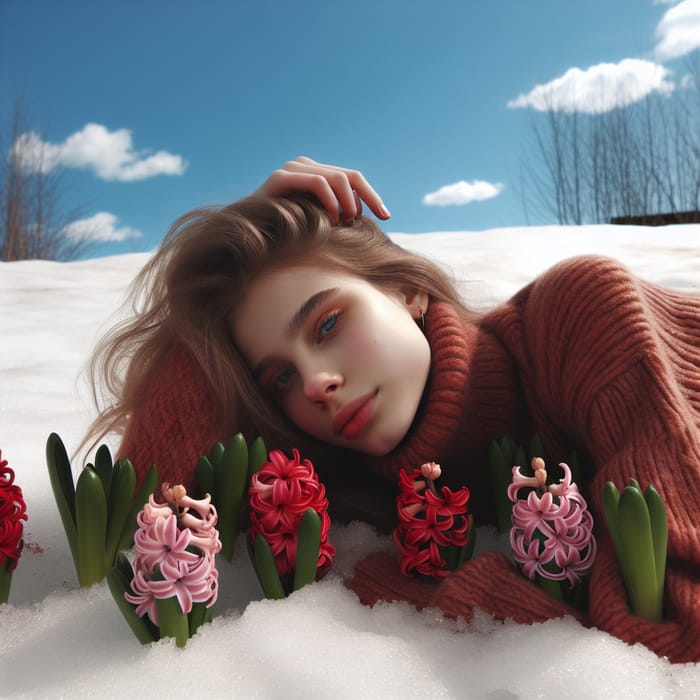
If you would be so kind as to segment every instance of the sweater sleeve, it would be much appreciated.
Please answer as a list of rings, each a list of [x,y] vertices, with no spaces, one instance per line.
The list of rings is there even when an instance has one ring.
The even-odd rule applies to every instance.
[[[494,323],[515,355],[537,426],[544,434],[553,427],[572,441],[587,447],[597,468],[590,484],[584,484],[598,522],[599,552],[591,578],[589,622],[631,643],[639,642],[674,661],[700,661],[700,299],[677,294],[637,279],[627,269],[610,259],[587,257],[562,262],[514,298]],[[608,480],[621,489],[634,477],[643,488],[653,483],[666,505],[669,525],[668,559],[663,624],[649,622],[629,614],[623,583],[604,521],[601,490]]]
[[[597,467],[590,483],[582,484],[597,520],[598,554],[590,579],[590,603],[586,619],[554,600],[521,575],[504,555],[490,552],[473,559],[436,586],[401,578],[395,557],[377,555],[360,564],[349,584],[368,605],[379,599],[408,599],[419,607],[438,606],[449,616],[470,619],[475,608],[481,608],[498,618],[533,623],[568,613],[629,643],[641,643],[673,662],[700,662],[700,299],[683,296],[638,280],[613,260],[586,257],[574,259],[557,265],[483,320],[482,325],[501,339],[516,360],[536,429],[553,444],[568,442],[586,446]],[[668,559],[664,601],[664,622],[656,623],[634,616],[629,611],[624,585],[604,521],[601,490],[608,479],[622,489],[633,476],[644,487],[653,483],[666,505],[669,527]]]
[[[220,436],[216,434],[216,409],[212,397],[212,392],[204,375],[191,357],[181,348],[173,348],[158,365],[152,377],[147,391],[135,412],[130,416],[125,434],[118,452],[118,458],[127,458],[134,464],[139,484],[152,464],[157,464],[160,482],[181,483],[189,490],[194,489],[196,463],[200,455],[207,453]]]

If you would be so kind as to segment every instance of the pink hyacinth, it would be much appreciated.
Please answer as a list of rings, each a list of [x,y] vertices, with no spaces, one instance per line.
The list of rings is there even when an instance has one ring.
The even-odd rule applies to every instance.
[[[451,570],[445,555],[452,548],[459,550],[466,545],[470,523],[467,508],[470,493],[466,486],[454,492],[445,486],[441,487],[441,495],[436,491],[433,481],[441,475],[440,467],[432,461],[408,474],[402,469],[399,476],[399,495],[397,499],[398,524],[393,533],[394,540],[400,550],[399,563],[402,573],[407,576],[418,574],[439,579],[448,576]]]
[[[21,488],[14,483],[14,471],[7,466],[8,462],[2,459],[2,454],[0,450],[0,566],[6,566],[8,572],[12,572],[16,567],[22,550],[23,521],[28,519],[26,507]]]
[[[596,555],[596,541],[592,534],[593,519],[585,500],[572,480],[571,470],[564,462],[559,465],[565,476],[556,484],[546,485],[547,475],[544,460],[536,458],[532,460],[533,476],[525,476],[518,466],[513,467],[513,480],[507,491],[508,497],[514,504],[512,512],[512,526],[510,540],[514,558],[522,567],[523,573],[533,580],[538,574],[544,578],[558,581],[567,580],[571,589],[580,582],[582,577],[589,573]]]
[[[336,550],[328,541],[330,518],[327,511],[328,505],[324,485],[320,483],[311,462],[307,459],[301,461],[299,451],[294,448],[292,458],[288,458],[281,450],[274,450],[270,452],[268,461],[253,475],[249,491],[251,514],[250,540],[253,544],[258,534],[262,535],[269,545],[275,559],[277,571],[280,577],[293,573],[295,569],[299,526],[303,515],[310,507],[319,515],[321,526],[320,548],[318,562],[319,575],[323,575],[331,565]]]
[[[195,602],[206,603],[209,608],[215,603],[218,593],[218,572],[215,565],[215,555],[222,549],[216,526],[217,514],[209,496],[199,500],[187,496],[185,488],[179,484],[171,488],[166,482],[160,491],[166,503],[157,503],[152,493],[137,517],[138,528],[134,538],[135,559],[133,563],[134,575],[131,584],[131,593],[126,593],[124,597],[136,607],[138,617],[147,614],[154,624],[159,624],[155,600],[177,597],[182,612],[187,615]]]

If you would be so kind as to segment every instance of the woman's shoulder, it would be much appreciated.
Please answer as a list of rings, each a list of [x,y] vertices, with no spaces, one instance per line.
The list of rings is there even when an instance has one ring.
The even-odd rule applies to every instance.
[[[565,259],[558,262],[540,274],[505,303],[488,315],[500,318],[503,314],[526,313],[534,309],[539,313],[569,306],[574,301],[578,306],[582,301],[592,302],[594,298],[605,298],[618,297],[621,292],[623,298],[629,297],[630,291],[640,282],[630,270],[617,260],[603,256],[591,255],[583,255]]]
[[[564,329],[580,337],[581,330],[595,336],[599,327],[608,323],[627,322],[631,314],[636,315],[644,307],[642,283],[627,267],[617,260],[602,256],[586,255],[569,258],[558,262],[541,274],[504,304],[495,309],[482,320],[482,325],[511,342],[516,338],[525,335],[532,338],[547,339],[554,333]]]
[[[556,287],[559,293],[568,289],[577,290],[582,285],[589,287],[599,286],[608,288],[617,284],[625,284],[634,283],[637,277],[621,262],[612,258],[598,255],[582,255],[565,259],[554,265],[534,280],[533,286],[540,290],[545,290],[551,287]]]

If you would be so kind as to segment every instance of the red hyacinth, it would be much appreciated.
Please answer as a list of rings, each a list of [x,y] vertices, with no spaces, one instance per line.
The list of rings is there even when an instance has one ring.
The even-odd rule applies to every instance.
[[[250,539],[253,544],[260,533],[270,546],[275,560],[277,571],[280,577],[293,573],[295,569],[299,526],[303,515],[310,507],[318,514],[321,522],[321,532],[318,569],[321,576],[331,565],[336,550],[328,541],[330,518],[327,512],[328,505],[324,485],[320,483],[311,462],[306,458],[302,462],[298,451],[294,449],[292,458],[288,458],[283,452],[276,450],[270,452],[269,459],[253,477],[249,491],[251,511]]]
[[[16,568],[22,549],[23,520],[27,521],[26,505],[20,487],[14,483],[14,471],[7,466],[8,462],[2,459],[2,454],[0,450],[0,566],[4,566],[9,573]]]
[[[470,523],[467,507],[470,494],[465,486],[455,492],[443,485],[439,495],[433,483],[441,474],[440,465],[430,462],[408,474],[402,469],[399,478],[399,494],[397,501],[399,523],[393,533],[394,539],[400,550],[399,564],[403,575],[411,576],[415,573],[440,579],[445,577],[465,559],[461,553],[467,545]]]

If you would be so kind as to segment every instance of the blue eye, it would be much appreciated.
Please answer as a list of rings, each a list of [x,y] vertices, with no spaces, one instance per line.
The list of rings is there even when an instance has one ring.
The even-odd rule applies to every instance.
[[[321,322],[318,329],[318,339],[321,340],[322,339],[335,328],[340,316],[340,312],[333,312],[325,317]]]

